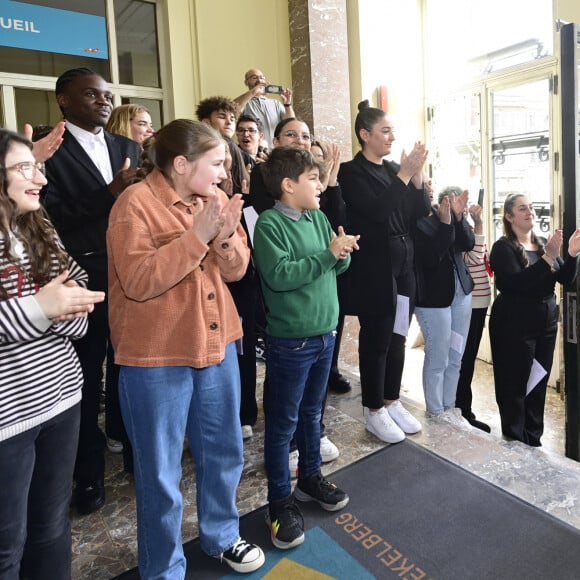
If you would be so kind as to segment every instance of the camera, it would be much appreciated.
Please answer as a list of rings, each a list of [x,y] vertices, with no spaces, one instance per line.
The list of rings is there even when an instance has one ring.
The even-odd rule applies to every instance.
[[[284,87],[279,85],[266,85],[265,89],[264,89],[266,93],[275,94],[282,94]]]

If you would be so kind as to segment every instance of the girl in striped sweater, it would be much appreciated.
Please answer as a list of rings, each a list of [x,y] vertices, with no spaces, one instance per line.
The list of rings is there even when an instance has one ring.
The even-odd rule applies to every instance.
[[[87,316],[95,303],[104,300],[104,293],[87,291],[84,287],[87,277],[83,270],[68,257],[40,206],[39,193],[46,181],[42,165],[34,160],[31,143],[17,134],[0,129],[0,490],[0,578],[17,578],[38,579],[50,577],[60,580],[70,578],[71,539],[68,515],[78,434],[82,373],[70,340],[81,336],[86,332]]]

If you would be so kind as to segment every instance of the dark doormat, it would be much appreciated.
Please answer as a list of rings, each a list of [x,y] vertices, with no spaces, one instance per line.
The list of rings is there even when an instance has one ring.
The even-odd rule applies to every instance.
[[[301,504],[307,530],[304,544],[292,550],[273,549],[264,520],[264,507],[240,519],[241,534],[245,539],[259,544],[266,553],[266,562],[260,570],[250,575],[237,575],[225,565],[202,554],[197,539],[184,545],[188,563],[187,579],[217,579],[320,580],[324,579],[357,580],[396,578],[407,580],[481,580],[576,580],[580,578],[580,531],[415,444],[407,440],[402,443],[388,447],[333,474],[330,479],[350,494],[350,504],[341,512],[325,512],[312,504]],[[120,580],[136,580],[140,577],[135,569],[116,578]]]

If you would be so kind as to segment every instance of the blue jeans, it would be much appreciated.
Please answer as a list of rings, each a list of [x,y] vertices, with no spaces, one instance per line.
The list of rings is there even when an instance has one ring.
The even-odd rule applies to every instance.
[[[296,440],[299,453],[299,472],[302,479],[320,472],[320,423],[335,342],[336,330],[324,335],[292,339],[266,336],[267,352],[268,399],[265,406],[266,410],[265,440],[264,445],[265,465],[268,478],[268,500],[273,501],[287,498],[292,492],[288,459],[292,436],[296,431]]]
[[[243,451],[240,419],[240,382],[235,343],[227,345],[225,359],[219,364],[200,369],[188,367],[121,367],[119,385],[121,410],[133,451],[137,506],[139,569],[142,580],[181,580],[185,577],[186,563],[182,548],[181,529],[182,518],[181,469],[184,436],[187,435],[196,466],[197,507],[201,549],[209,555],[218,555],[230,548],[239,539],[239,519],[236,503],[236,493],[243,467]]]
[[[423,384],[428,417],[438,415],[444,411],[454,407],[462,358],[469,329],[471,314],[471,294],[465,295],[456,276],[455,283],[455,295],[450,306],[445,308],[429,308],[417,307],[415,313],[425,339],[423,375]],[[458,336],[462,339],[458,345]]]
[[[69,516],[74,466],[77,449],[80,418],[80,403],[50,420],[0,443],[0,579],[5,580],[17,580],[22,573],[28,580],[42,580],[48,577],[58,580],[71,580],[71,534]]]

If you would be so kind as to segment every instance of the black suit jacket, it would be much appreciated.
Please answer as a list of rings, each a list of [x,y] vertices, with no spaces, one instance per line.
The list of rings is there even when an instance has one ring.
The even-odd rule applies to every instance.
[[[53,157],[46,162],[46,175],[48,182],[41,194],[42,201],[69,254],[91,275],[95,271],[106,275],[107,266],[106,245],[106,234],[109,214],[115,200],[97,167],[70,132],[66,130],[63,137],[63,142]],[[105,139],[109,152],[113,175],[118,172],[127,158],[131,159],[131,167],[137,167],[139,162],[140,148],[137,143],[125,137],[105,132]]]
[[[404,214],[413,222],[420,217],[428,214],[429,208],[428,198],[424,190],[415,188],[412,184],[406,185],[396,176],[400,167],[396,163],[383,161],[386,171],[382,177],[368,171],[368,162],[360,152],[352,161],[341,164],[338,177],[346,207],[347,223],[346,231],[350,234],[360,234],[359,246],[361,250],[351,253],[351,267],[338,278],[339,297],[341,306],[345,314],[364,316],[384,316],[395,312],[396,302],[389,244],[390,229],[389,220],[392,213],[404,206]]]
[[[458,221],[452,213],[452,224],[445,224],[440,221],[437,214],[419,219],[416,224],[415,245],[417,269],[417,285],[418,289],[417,306],[421,307],[442,308],[450,306],[455,294],[455,279],[454,272],[457,272],[460,284],[466,296],[472,292],[474,284],[468,269],[464,261],[464,252],[472,250],[475,244],[475,237],[472,229],[465,219]]]

